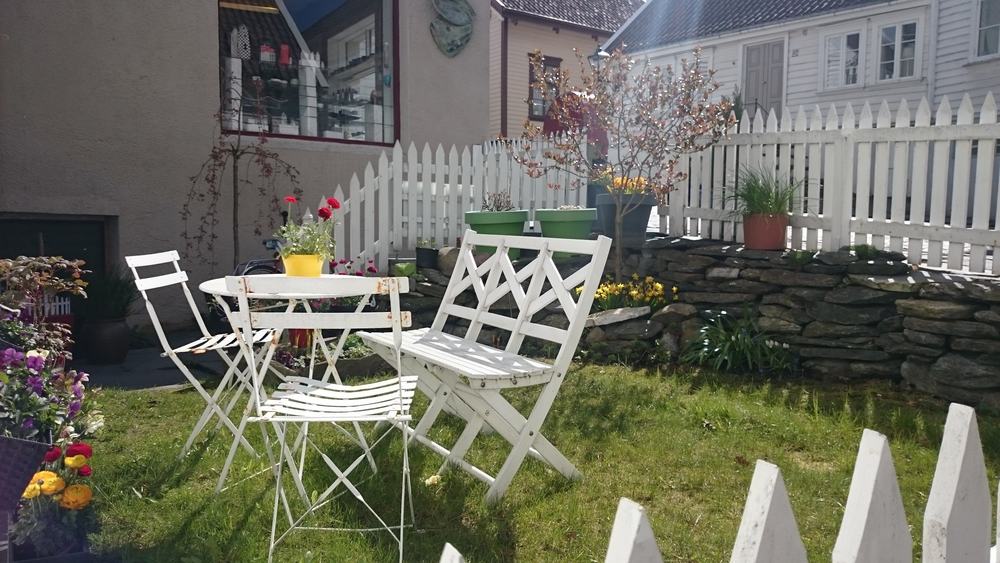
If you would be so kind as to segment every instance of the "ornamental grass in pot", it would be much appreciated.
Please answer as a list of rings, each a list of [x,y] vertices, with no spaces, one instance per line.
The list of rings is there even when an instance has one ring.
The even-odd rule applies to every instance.
[[[742,218],[745,248],[755,250],[783,250],[786,246],[786,235],[789,224],[789,213],[795,206],[800,183],[779,178],[771,171],[759,169],[747,169],[742,172],[734,190],[726,196],[726,202],[731,204],[732,214]]]
[[[81,338],[81,344],[88,358],[95,364],[121,364],[128,355],[131,332],[126,319],[138,298],[138,292],[134,281],[131,276],[119,268],[108,273],[91,277],[87,291],[87,298],[79,301],[80,315],[83,321]]]
[[[288,276],[305,277],[317,277],[322,274],[323,264],[332,258],[335,250],[335,243],[332,230],[335,223],[333,219],[334,211],[342,206],[336,198],[326,198],[318,208],[316,217],[307,209],[298,224],[292,218],[292,206],[299,203],[298,198],[290,195],[285,197],[285,201],[288,205],[288,221],[274,234],[280,241],[279,252],[284,265],[285,272]]]

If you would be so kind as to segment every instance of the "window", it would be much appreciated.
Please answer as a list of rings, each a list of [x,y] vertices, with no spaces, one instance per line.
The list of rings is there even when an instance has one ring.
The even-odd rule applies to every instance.
[[[888,25],[879,28],[879,52],[877,72],[877,80],[888,80],[914,77],[916,68],[917,36],[917,25],[914,21],[909,23]]]
[[[392,144],[396,137],[393,44],[394,0],[330,0],[322,2],[307,0],[219,0],[219,19],[223,118],[226,129],[333,140]]]
[[[861,34],[856,32],[842,34],[830,35],[825,38],[824,53],[824,77],[823,82],[824,88],[837,88],[859,84],[860,66]]]
[[[980,0],[979,5],[979,17],[976,55],[980,57],[1000,54],[1000,0]]]
[[[535,67],[531,64],[529,58],[529,94],[528,98],[529,110],[529,118],[535,120],[543,120],[550,106],[552,101],[558,94],[557,86],[549,80],[549,87],[548,100],[540,89],[534,87],[536,80]],[[543,57],[542,62],[543,71],[546,77],[552,76],[560,71],[561,59],[553,57]]]

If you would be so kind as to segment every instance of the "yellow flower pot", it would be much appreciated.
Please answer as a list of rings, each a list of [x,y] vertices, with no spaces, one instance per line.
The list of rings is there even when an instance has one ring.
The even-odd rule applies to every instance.
[[[293,254],[282,258],[286,275],[298,277],[318,277],[322,274],[323,262],[322,257],[316,254],[306,255],[297,255]]]

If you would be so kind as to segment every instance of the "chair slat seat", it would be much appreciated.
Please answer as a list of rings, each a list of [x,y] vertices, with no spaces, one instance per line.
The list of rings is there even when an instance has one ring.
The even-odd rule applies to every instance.
[[[356,421],[360,417],[366,421],[385,420],[401,420],[400,413],[408,412],[417,386],[417,376],[404,376],[378,382],[374,384],[351,386],[298,377],[291,378],[279,385],[278,390],[260,404],[261,414],[258,420],[274,420],[278,417],[294,417],[299,421]]]
[[[225,333],[206,336],[193,341],[173,349],[173,353],[201,353],[209,351],[232,348],[238,347],[239,343],[236,335],[232,333]],[[253,342],[257,344],[271,339],[274,333],[272,329],[262,329],[254,331]]]
[[[519,387],[547,383],[556,372],[551,365],[480,343],[466,340],[460,337],[431,329],[420,329],[403,332],[401,352],[418,360],[458,374],[469,385],[479,389]],[[388,333],[378,333],[360,332],[357,334],[371,344],[383,348],[392,346],[392,335]]]

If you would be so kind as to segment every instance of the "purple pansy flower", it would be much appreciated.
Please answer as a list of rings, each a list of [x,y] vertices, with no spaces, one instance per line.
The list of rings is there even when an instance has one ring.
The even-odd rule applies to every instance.
[[[72,418],[76,416],[80,412],[81,408],[81,403],[79,400],[75,400],[70,403],[68,411],[68,418]]]
[[[27,378],[26,383],[29,388],[37,395],[43,395],[45,390],[44,387],[44,381],[40,376],[36,375],[32,375]]]
[[[45,360],[42,356],[38,355],[34,355],[26,358],[25,364],[28,369],[36,373],[41,372],[44,368],[45,364]]]

